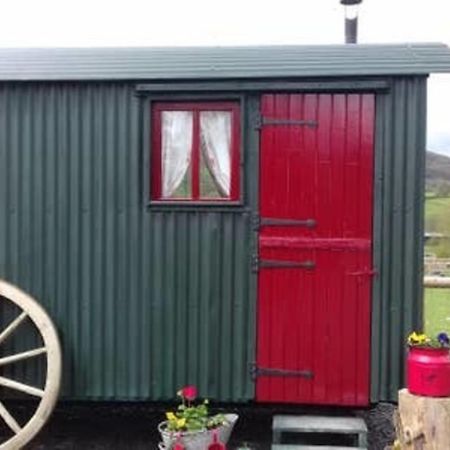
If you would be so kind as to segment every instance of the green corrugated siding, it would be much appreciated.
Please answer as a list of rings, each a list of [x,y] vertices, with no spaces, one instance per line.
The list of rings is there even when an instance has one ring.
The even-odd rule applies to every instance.
[[[372,346],[371,395],[372,401],[397,400],[397,390],[404,385],[404,364],[405,338],[411,330],[420,328],[422,317],[423,206],[424,196],[426,114],[426,77],[398,78],[393,81],[389,95],[381,95],[377,97],[375,209],[374,264],[380,273],[374,280],[372,319]]]
[[[65,356],[64,394],[66,398],[99,399],[168,399],[183,383],[197,383],[202,395],[226,401],[250,400],[255,396],[247,365],[254,361],[256,309],[256,276],[251,271],[251,256],[257,244],[251,226],[251,214],[257,209],[258,135],[250,126],[251,114],[258,102],[258,94],[246,96],[244,155],[245,204],[242,208],[190,210],[148,209],[146,195],[148,179],[147,135],[148,111],[145,101],[135,96],[133,84],[2,84],[0,89],[0,276],[30,292],[47,308],[60,330]],[[421,321],[423,186],[425,135],[425,77],[393,78],[391,91],[377,95],[374,263],[379,272],[374,284],[372,323],[372,401],[393,400],[402,383],[404,336]],[[33,377],[33,369],[23,377]]]
[[[47,309],[59,328],[64,349],[64,396],[72,398],[134,399],[170,399],[184,383],[197,383],[203,396],[235,401],[253,398],[253,388],[248,369],[254,353],[254,311],[250,290],[250,213],[245,210],[214,212],[185,211],[152,212],[146,205],[144,179],[141,175],[143,156],[139,115],[139,103],[132,86],[121,85],[0,86],[0,276],[31,292]]]

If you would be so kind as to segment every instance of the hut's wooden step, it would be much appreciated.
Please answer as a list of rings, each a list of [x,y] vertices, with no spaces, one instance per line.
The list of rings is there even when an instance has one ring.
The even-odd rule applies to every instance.
[[[273,443],[272,450],[305,449],[313,449],[317,450],[332,449],[367,449],[367,427],[363,419],[359,418],[351,417],[313,416],[305,415],[301,416],[285,415],[278,415],[273,418],[272,428],[273,432]],[[358,447],[311,445],[308,441],[308,437],[314,435],[321,434],[325,440],[330,434],[330,439],[325,442],[333,443],[332,436],[341,435],[354,435],[354,441],[357,441]],[[304,445],[294,444],[283,444],[283,434],[287,433],[298,435]]]

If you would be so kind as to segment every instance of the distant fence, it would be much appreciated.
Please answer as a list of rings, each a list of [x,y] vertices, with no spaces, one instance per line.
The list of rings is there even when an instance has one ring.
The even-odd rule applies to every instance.
[[[450,288],[450,277],[438,276],[425,276],[424,279],[424,286],[427,288]]]
[[[446,258],[438,258],[434,257],[424,257],[424,271],[426,277],[450,277],[450,259]]]

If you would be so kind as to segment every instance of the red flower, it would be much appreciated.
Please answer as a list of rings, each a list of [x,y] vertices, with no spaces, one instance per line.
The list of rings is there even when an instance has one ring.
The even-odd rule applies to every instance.
[[[182,389],[182,396],[189,401],[192,401],[196,399],[197,395],[197,389],[194,385],[191,385],[187,386]]]

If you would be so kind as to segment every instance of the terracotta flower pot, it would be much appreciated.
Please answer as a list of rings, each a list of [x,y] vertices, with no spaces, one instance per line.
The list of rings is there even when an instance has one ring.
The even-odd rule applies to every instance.
[[[160,432],[162,440],[160,447],[165,450],[171,450],[173,445],[180,439],[180,441],[186,448],[186,450],[203,450],[207,449],[209,444],[213,442],[213,430],[203,430],[192,432],[183,432],[167,431],[167,420],[158,424],[158,431]],[[238,418],[238,414],[225,414],[225,416],[227,423],[217,428],[219,441],[225,444],[228,442],[233,428]]]

